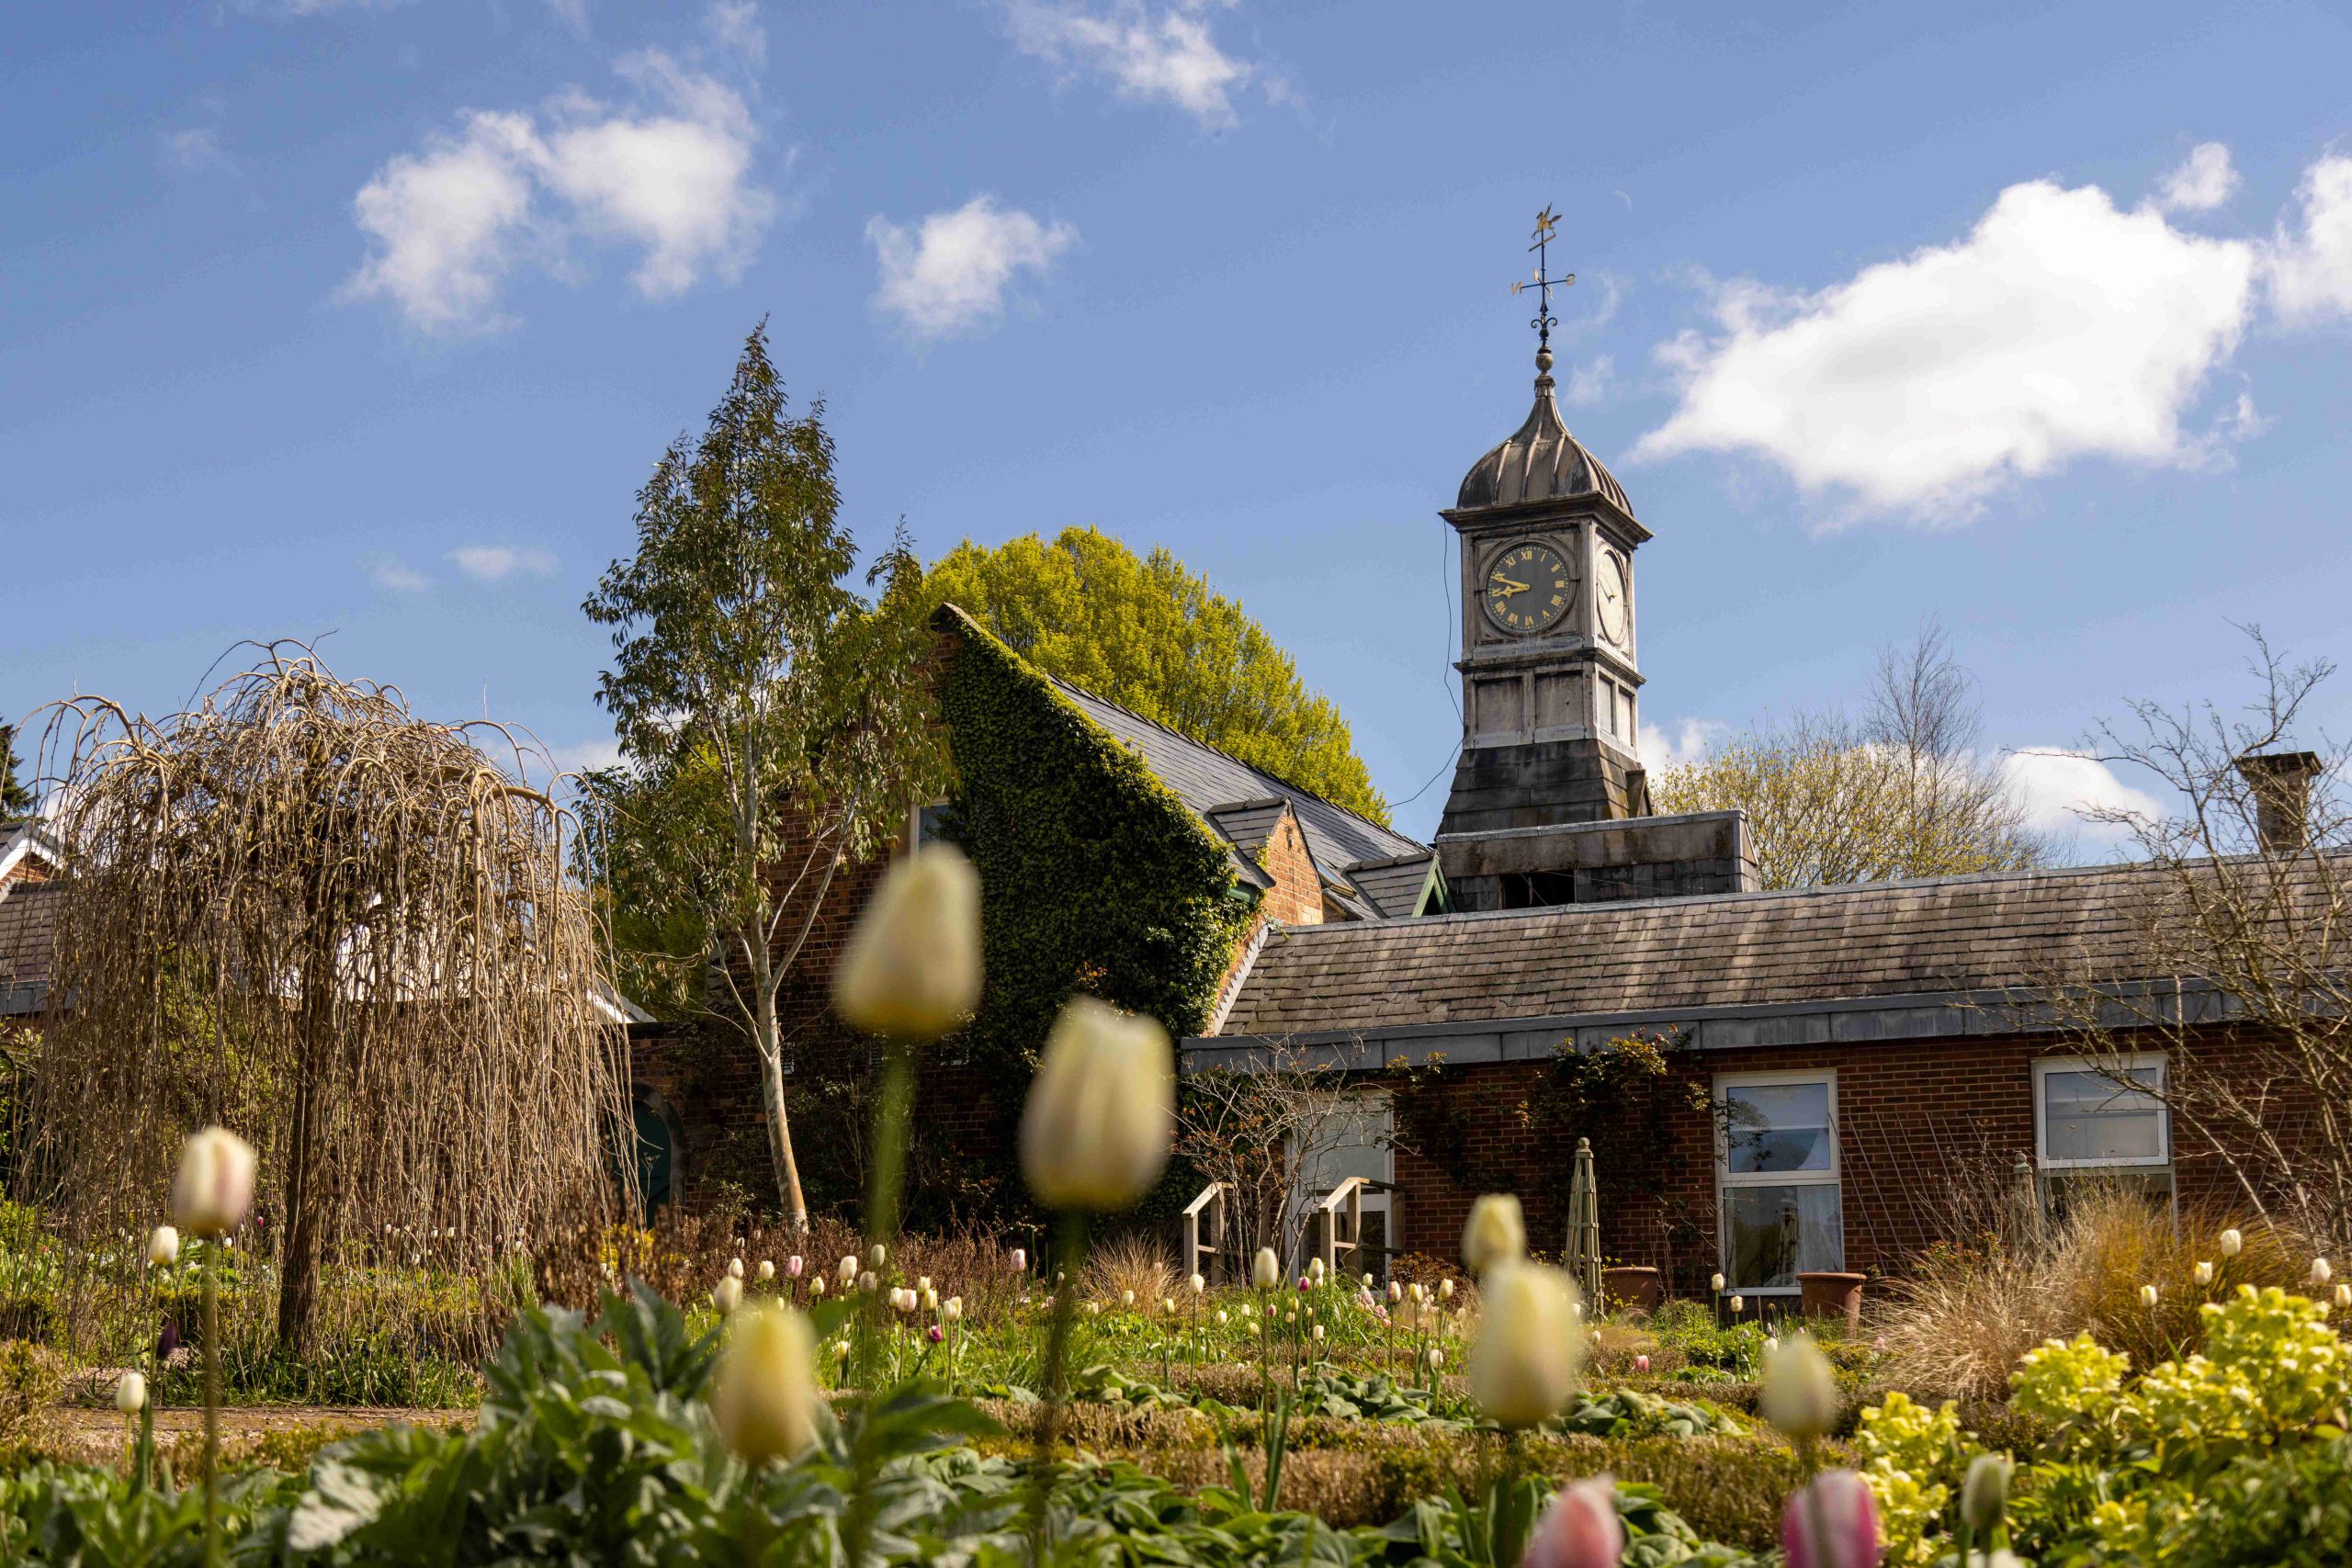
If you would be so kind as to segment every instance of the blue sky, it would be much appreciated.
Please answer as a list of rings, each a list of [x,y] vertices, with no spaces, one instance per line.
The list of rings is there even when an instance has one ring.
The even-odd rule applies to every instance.
[[[2243,696],[2243,621],[2303,657],[2351,649],[2352,23],[2339,6],[1602,6],[1042,0],[812,6],[253,2],[212,6],[43,6],[17,17],[0,69],[0,457],[9,602],[0,714],[78,690],[167,711],[236,638],[317,636],[342,671],[395,682],[435,716],[497,716],[586,761],[608,732],[591,698],[605,644],[577,605],[630,535],[631,497],[667,440],[699,424],[760,316],[796,396],[825,398],[854,525],[876,540],[903,514],[925,552],[1081,522],[1176,552],[1258,615],[1348,713],[1375,778],[1401,802],[1444,765],[1456,737],[1446,505],[1467,466],[1525,415],[1532,344],[1511,280],[1538,207],[1563,213],[1556,261],[1579,272],[1557,341],[1570,425],[1615,468],[1656,537],[1638,560],[1651,750],[1859,690],[1874,649],[1938,615],[1981,682],[1995,741],[2064,748],[2128,697]],[[2042,805],[2132,787],[2091,766],[2032,764]],[[1399,811],[1400,827],[1432,829],[1443,779]],[[2322,716],[2352,719],[2352,684],[2339,679]]]

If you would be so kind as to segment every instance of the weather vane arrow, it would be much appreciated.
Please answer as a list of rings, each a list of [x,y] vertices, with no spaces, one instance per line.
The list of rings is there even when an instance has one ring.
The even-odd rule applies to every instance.
[[[1575,284],[1577,275],[1569,273],[1555,276],[1548,273],[1548,243],[1556,234],[1557,216],[1549,204],[1538,215],[1530,250],[1539,256],[1531,279],[1513,282],[1511,291],[1514,296],[1532,288],[1539,294],[1537,312],[1529,324],[1539,332],[1538,369],[1548,375],[1553,360],[1548,345],[1549,329],[1559,322],[1552,311],[1551,290]]]

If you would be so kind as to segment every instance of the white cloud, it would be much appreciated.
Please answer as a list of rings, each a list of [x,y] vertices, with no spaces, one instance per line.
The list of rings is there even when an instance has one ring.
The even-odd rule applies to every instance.
[[[587,0],[548,0],[548,9],[575,35],[585,37],[589,29]]]
[[[468,545],[450,551],[448,558],[465,576],[480,581],[498,581],[518,570],[541,577],[552,573],[558,565],[554,555],[539,547],[518,548],[506,546]]]
[[[2249,242],[2200,237],[2174,229],[2154,209],[2120,212],[2103,191],[2034,181],[2007,188],[1965,240],[1879,265],[1811,296],[1780,293],[1748,281],[1714,288],[1715,334],[1686,333],[1659,355],[1682,378],[1679,407],[1635,449],[1641,458],[1704,450],[1752,452],[1780,466],[1805,492],[1849,496],[1860,510],[1933,523],[1966,520],[2002,482],[2045,474],[2078,457],[2105,456],[2160,466],[2194,467],[2212,461],[2218,437],[2182,428],[2210,373],[2233,353],[2249,316],[2257,254]]]
[[[2126,812],[2154,820],[2165,814],[2157,799],[2120,779],[2106,762],[2084,751],[2054,748],[2016,751],[2004,758],[2001,770],[2025,806],[2027,827],[2059,838],[2079,834],[2111,850],[2129,836],[2117,825],[2086,820],[2084,812]]]
[[[613,767],[620,761],[621,753],[617,739],[605,737],[552,749],[551,759],[560,771],[573,773]]]
[[[895,316],[917,337],[940,337],[986,325],[1002,314],[1008,289],[1020,271],[1042,272],[1078,238],[1075,231],[1065,223],[1043,224],[1026,211],[1001,209],[991,196],[982,194],[959,209],[924,216],[914,233],[879,215],[870,220],[865,232],[878,253],[881,276],[874,304]]]
[[[739,58],[754,66],[764,65],[767,51],[767,36],[754,0],[716,0],[706,15],[706,25],[715,47],[724,53]]]
[[[632,281],[646,298],[673,297],[708,276],[736,278],[775,213],[774,197],[751,180],[756,130],[742,96],[711,77],[690,72],[658,50],[620,61],[616,70],[639,92],[638,107],[616,109],[574,91],[558,96],[543,114],[472,112],[457,134],[436,134],[421,153],[395,155],[359,192],[354,208],[372,252],[344,290],[350,299],[390,299],[419,330],[438,333],[487,330],[501,324],[496,303],[506,276],[526,258],[560,269],[574,236],[623,243],[643,250]]]
[[[2307,170],[2298,191],[2301,224],[2294,232],[2281,226],[2267,255],[2267,276],[2273,308],[2283,321],[2291,326],[2313,325],[2334,317],[2352,317],[2352,156],[2334,154],[2323,157]]]
[[[357,222],[373,243],[372,253],[344,290],[350,299],[390,299],[420,330],[436,332],[492,327],[498,289],[531,220],[533,197],[529,169],[537,139],[528,116],[476,112],[458,135],[436,134],[422,154],[401,154],[389,161],[358,193],[354,205]]]
[[[1562,400],[1572,407],[1589,407],[1596,405],[1603,400],[1614,380],[1613,357],[1605,354],[1573,368],[1561,393]]]
[[[430,581],[395,558],[387,556],[374,558],[369,564],[370,579],[380,588],[398,592],[422,592],[430,587]]]
[[[1155,9],[1142,0],[1109,0],[1105,5],[1079,0],[1005,0],[1006,17],[1013,44],[1023,52],[1065,71],[1089,71],[1108,78],[1119,96],[1141,102],[1166,102],[1184,110],[1206,127],[1223,129],[1238,120],[1233,96],[1256,77],[1272,98],[1285,96],[1285,88],[1256,63],[1233,57],[1218,45],[1206,17],[1210,11],[1229,6],[1233,0],[1179,0]]]
[[[197,127],[166,132],[161,139],[161,152],[165,165],[175,172],[192,174],[213,172],[234,174],[237,166],[227,153],[217,128]]]
[[[1721,738],[1730,733],[1730,727],[1723,722],[1703,718],[1688,718],[1679,721],[1671,731],[1644,721],[1640,726],[1636,750],[1645,761],[1652,767],[1689,764],[1702,760]]]
[[[2165,175],[2152,199],[2159,209],[2178,212],[2207,212],[2224,204],[2236,191],[2241,182],[2226,144],[2207,141],[2193,148],[2186,160]]]

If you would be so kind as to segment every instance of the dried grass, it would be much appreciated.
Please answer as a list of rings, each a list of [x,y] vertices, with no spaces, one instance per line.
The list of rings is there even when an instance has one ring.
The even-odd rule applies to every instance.
[[[2128,1188],[2082,1190],[2064,1218],[2042,1233],[1969,1249],[1943,1248],[1926,1256],[1871,1322],[1886,1353],[1885,1378],[1897,1385],[1990,1398],[2001,1395],[2020,1356],[2047,1340],[2089,1332],[2143,1368],[2201,1345],[2200,1305],[2242,1284],[2296,1286],[2307,1276],[2310,1256],[2298,1241],[2273,1231],[2244,1226],[2245,1249],[2235,1259],[2222,1259],[2218,1237],[2228,1218],[2184,1213],[2178,1223]],[[2219,1271],[2214,1285],[2200,1290],[2192,1280],[2199,1260],[2212,1261]],[[2160,1300],[2153,1310],[2141,1298],[2144,1284],[2156,1285]]]
[[[1153,1238],[1131,1233],[1113,1240],[1089,1257],[1081,1281],[1081,1295],[1108,1302],[1121,1302],[1129,1292],[1139,1309],[1149,1308],[1173,1293],[1179,1281],[1175,1267]]]

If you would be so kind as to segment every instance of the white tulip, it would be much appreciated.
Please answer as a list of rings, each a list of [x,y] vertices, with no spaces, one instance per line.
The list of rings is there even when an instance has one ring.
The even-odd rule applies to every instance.
[[[946,1321],[952,1323],[959,1321],[963,1314],[963,1303],[960,1297],[949,1297],[943,1305],[943,1312]]]
[[[839,1261],[839,1275],[843,1285],[854,1284],[859,1272],[859,1261],[854,1256],[845,1256]]]
[[[1711,1288],[1713,1292],[1718,1295],[1724,1292],[1726,1283],[1725,1276],[1719,1271],[1711,1276]]]
[[[2160,1298],[2158,1289],[2153,1282],[2142,1285],[2140,1292],[2143,1304],[2153,1309],[2157,1305]]]
[[[2193,1273],[2194,1282],[2200,1286],[2211,1285],[2215,1276],[2214,1265],[2209,1260],[2199,1260],[2195,1263]]]
[[[877,1270],[884,1267],[888,1257],[887,1246],[876,1242],[871,1247],[868,1256],[868,1260],[871,1267]]]
[[[1205,1289],[1205,1280],[1204,1275],[1196,1272],[1190,1276],[1188,1285],[1192,1293],[1197,1296],[1203,1294]]]
[[[2231,1228],[2222,1231],[2218,1239],[2220,1251],[2224,1259],[2237,1257],[2243,1249],[2243,1236],[2238,1229]]]
[[[1730,1299],[1729,1306],[1732,1314],[1736,1316],[1743,1312],[1745,1304],[1743,1296],[1735,1293]]]
[[[147,1255],[149,1264],[159,1267],[170,1265],[176,1261],[179,1253],[180,1240],[178,1230],[170,1224],[156,1226],[149,1237]]]
[[[1562,1411],[1575,1388],[1583,1352],[1582,1337],[1574,1327],[1575,1287],[1566,1273],[1521,1260],[1501,1262],[1490,1269],[1484,1284],[1485,1319],[1471,1352],[1467,1371],[1472,1396],[1486,1413],[1505,1427],[1527,1427]]]
[[[126,1416],[135,1415],[145,1406],[147,1399],[147,1386],[145,1377],[139,1371],[133,1371],[125,1373],[119,1379],[115,1391],[115,1405],[119,1412]]]
[[[2309,1283],[2316,1289],[2324,1289],[2332,1278],[2332,1269],[2328,1259],[2324,1257],[2316,1257],[2312,1261],[2309,1276]]]
[[[1524,1224],[1520,1202],[1515,1194],[1484,1194],[1475,1201],[1463,1235],[1462,1255],[1474,1273],[1482,1274],[1503,1263],[1523,1258],[1526,1247]]]
[[[1281,1281],[1281,1266],[1279,1258],[1271,1247],[1261,1247],[1253,1259],[1251,1276],[1253,1287],[1261,1291],[1275,1289]]]
[[[1824,1437],[1835,1428],[1838,1411],[1838,1398],[1834,1371],[1810,1335],[1796,1333],[1784,1341],[1768,1342],[1758,1408],[1764,1419],[1789,1436],[1802,1439]]]
[[[744,1261],[740,1256],[730,1258],[727,1270],[729,1276],[740,1280],[745,1277],[746,1269]]]
[[[776,1270],[773,1260],[763,1259],[758,1263],[756,1273],[757,1279],[763,1283],[771,1281],[775,1278]]]
[[[730,1274],[721,1278],[711,1292],[712,1302],[722,1314],[731,1314],[741,1307],[743,1298],[743,1282],[740,1277]]]
[[[734,1452],[752,1462],[796,1457],[817,1442],[816,1392],[809,1365],[813,1340],[805,1318],[773,1303],[731,1316],[724,1348],[713,1371],[708,1400],[716,1427]],[[849,1347],[844,1339],[836,1353],[845,1358]]]
[[[922,1292],[930,1292],[933,1288],[933,1281],[930,1276],[919,1276],[916,1282],[916,1289]]]
[[[1175,1086],[1171,1049],[1166,1032],[1156,1021],[1121,1013],[1091,997],[1079,996],[1066,1004],[1049,1033],[1021,1118],[1020,1159],[1031,1191],[1049,1209],[1107,1212],[1129,1207],[1156,1182],[1168,1159],[1173,1133]]]
[[[934,1040],[953,1030],[978,1005],[981,986],[981,942],[978,880],[967,859],[951,846],[934,844],[901,859],[886,873],[846,943],[834,975],[833,1001],[841,1018],[867,1033],[916,1042]]]
[[[170,1204],[174,1220],[181,1227],[201,1237],[223,1237],[244,1220],[252,1205],[257,1157],[250,1145],[221,1127],[210,1126],[191,1136],[185,1144]]]

